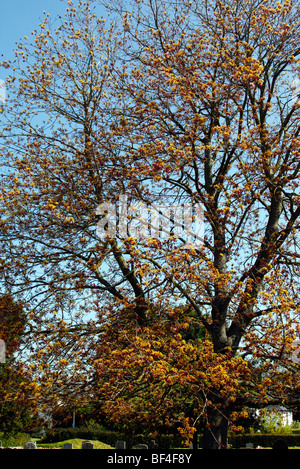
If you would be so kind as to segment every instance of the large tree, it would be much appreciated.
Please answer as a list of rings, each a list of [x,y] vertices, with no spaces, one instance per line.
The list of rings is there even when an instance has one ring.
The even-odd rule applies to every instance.
[[[263,376],[270,378],[279,374],[271,366],[282,358],[288,346],[299,333],[298,271],[299,185],[299,109],[297,84],[299,73],[299,38],[298,4],[294,2],[274,5],[269,1],[184,2],[171,6],[166,2],[137,2],[132,10],[126,8],[126,2],[115,2],[115,10],[123,16],[130,78],[125,77],[123,85],[132,100],[125,132],[134,145],[131,153],[139,175],[148,164],[151,177],[161,178],[164,194],[180,196],[191,203],[202,203],[204,207],[205,236],[202,248],[184,255],[166,254],[150,261],[171,280],[175,288],[195,310],[208,331],[216,353],[243,354],[243,358],[258,357],[266,362]],[[208,409],[209,419],[214,423],[205,434],[206,445],[220,445],[222,428],[227,421],[231,397],[219,386],[208,390],[206,397],[213,405]],[[293,396],[293,386],[298,386],[297,376],[294,385],[287,379],[287,387],[280,385],[283,400]],[[268,398],[272,396],[273,388],[270,384]],[[235,395],[235,406],[239,399]]]
[[[293,344],[299,333],[299,262],[298,239],[299,217],[299,108],[296,85],[299,74],[299,25],[297,1],[273,4],[269,0],[164,2],[151,1],[111,2],[109,7],[118,20],[108,26],[87,3],[70,4],[64,22],[55,25],[47,16],[39,31],[33,34],[34,43],[19,47],[10,79],[11,97],[3,108],[3,165],[1,242],[4,285],[27,302],[33,329],[41,341],[34,342],[37,369],[46,371],[41,383],[55,402],[66,384],[66,400],[103,400],[114,420],[132,418],[153,428],[166,423],[183,427],[181,431],[190,438],[200,422],[205,426],[203,447],[226,447],[228,424],[245,406],[260,407],[275,402],[298,406],[299,378]],[[126,195],[133,214],[148,208],[170,221],[170,236],[164,238],[160,229],[140,237],[137,227],[129,233],[108,229],[116,223],[123,228],[125,214],[114,217],[110,209],[120,201],[120,194]],[[187,244],[184,229],[179,238],[174,235],[175,209],[202,205],[205,232],[201,243]],[[200,336],[186,333],[194,327],[207,332]],[[101,235],[94,229],[106,220],[107,224]],[[110,412],[113,399],[116,412]]]

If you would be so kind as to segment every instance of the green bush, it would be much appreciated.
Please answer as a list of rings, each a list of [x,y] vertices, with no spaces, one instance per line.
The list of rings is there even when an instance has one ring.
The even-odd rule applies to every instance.
[[[6,434],[2,432],[1,434],[0,432],[0,441],[2,442],[2,446],[5,447],[20,446],[24,446],[25,443],[31,439],[29,434],[24,433],[20,433]]]

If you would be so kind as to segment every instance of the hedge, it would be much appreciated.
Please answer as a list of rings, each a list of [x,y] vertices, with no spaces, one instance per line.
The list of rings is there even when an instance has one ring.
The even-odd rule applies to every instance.
[[[258,433],[256,434],[232,435],[229,436],[228,441],[232,448],[238,448],[245,447],[247,443],[252,443],[255,449],[258,446],[265,448],[271,448],[276,440],[280,438],[284,439],[289,447],[300,447],[300,434],[279,434],[275,433],[271,434],[262,434]]]

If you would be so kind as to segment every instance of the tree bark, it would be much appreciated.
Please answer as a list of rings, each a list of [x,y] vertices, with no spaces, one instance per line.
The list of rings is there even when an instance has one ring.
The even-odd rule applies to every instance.
[[[204,431],[202,445],[202,449],[227,449],[228,435],[228,425],[229,419],[226,410],[224,409],[225,405],[220,408],[209,408],[207,415],[207,425]]]

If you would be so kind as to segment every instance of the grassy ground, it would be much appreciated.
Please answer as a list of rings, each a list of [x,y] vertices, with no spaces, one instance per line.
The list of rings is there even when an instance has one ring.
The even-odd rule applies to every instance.
[[[62,449],[65,442],[66,443],[72,443],[73,445],[73,449],[81,449],[82,447],[82,442],[87,440],[81,439],[69,439],[71,440],[60,441],[62,442],[48,443],[39,443],[37,440],[37,448],[42,448],[49,449],[53,448],[58,449]],[[94,444],[94,449],[112,449],[112,447],[106,444],[99,441],[93,440],[95,441],[92,440]]]

